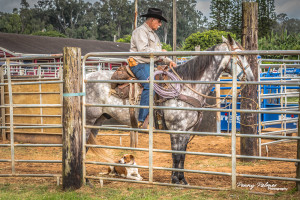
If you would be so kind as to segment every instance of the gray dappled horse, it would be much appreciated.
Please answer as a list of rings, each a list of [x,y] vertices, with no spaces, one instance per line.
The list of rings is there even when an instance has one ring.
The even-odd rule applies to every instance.
[[[176,71],[183,80],[210,81],[217,81],[223,71],[225,71],[232,74],[230,62],[231,60],[231,55],[213,55],[211,56],[198,56],[175,68]],[[192,130],[196,131],[195,123],[199,125],[202,119],[202,114],[199,115],[198,111],[178,110],[162,110],[165,118],[165,124],[168,130],[183,131]],[[128,108],[104,107],[87,107],[86,114],[86,124],[91,125],[100,126],[106,119],[113,118],[122,124],[131,126]],[[111,95],[110,94],[110,83],[97,83],[88,83],[86,87],[86,103],[97,104],[104,104],[123,105],[123,100]],[[179,151],[186,151],[188,142],[190,138],[190,134],[170,134],[172,150]],[[253,75],[248,63],[246,57],[241,55],[238,58],[237,74],[239,79],[253,80]],[[211,47],[208,51],[239,51],[243,48],[228,35],[228,39],[223,37],[223,43]],[[87,79],[92,80],[109,80],[113,72],[111,71],[98,71],[87,76]],[[173,164],[173,168],[184,169],[185,154],[180,154],[172,153]],[[164,102],[162,106],[175,107],[192,107],[191,105],[176,99],[171,99]],[[208,95],[213,85],[211,84],[193,84],[192,86],[196,91],[205,95]],[[178,184],[187,184],[183,172],[177,172],[173,171],[171,176],[172,182]],[[205,103],[205,97],[198,95],[186,87],[184,87],[182,91],[183,94],[198,99],[203,106]],[[99,130],[93,129],[86,132],[88,140],[91,131],[95,137],[98,131]]]

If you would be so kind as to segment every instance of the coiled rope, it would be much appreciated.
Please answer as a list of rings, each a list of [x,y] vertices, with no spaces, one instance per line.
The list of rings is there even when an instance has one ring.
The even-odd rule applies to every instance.
[[[154,83],[154,91],[160,96],[167,99],[175,98],[181,94],[182,89],[183,85],[178,83],[167,84],[167,87],[165,87],[161,85]],[[157,75],[164,74],[162,75],[166,75],[171,79],[169,80],[178,81],[181,80],[174,74],[170,72],[158,70],[154,72],[154,77]]]

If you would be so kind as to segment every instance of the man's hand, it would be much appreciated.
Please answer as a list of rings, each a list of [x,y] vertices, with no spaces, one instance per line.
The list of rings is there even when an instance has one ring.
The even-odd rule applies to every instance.
[[[171,67],[176,67],[177,65],[175,62],[171,61],[169,65]],[[167,52],[167,50],[163,49],[162,48],[162,52]]]
[[[176,67],[177,65],[175,62],[171,61],[169,65],[171,67]]]

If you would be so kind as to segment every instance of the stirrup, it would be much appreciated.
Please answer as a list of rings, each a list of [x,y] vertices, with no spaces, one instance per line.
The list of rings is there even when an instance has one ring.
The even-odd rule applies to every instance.
[[[138,128],[145,129],[149,129],[149,116],[148,114],[144,122],[140,121],[138,123]],[[155,129],[155,127],[152,128]]]

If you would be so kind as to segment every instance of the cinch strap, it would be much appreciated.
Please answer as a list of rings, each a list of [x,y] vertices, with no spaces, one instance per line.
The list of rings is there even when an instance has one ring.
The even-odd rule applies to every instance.
[[[63,93],[63,96],[66,97],[80,96],[84,96],[87,94],[83,93]]]

